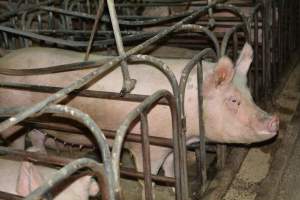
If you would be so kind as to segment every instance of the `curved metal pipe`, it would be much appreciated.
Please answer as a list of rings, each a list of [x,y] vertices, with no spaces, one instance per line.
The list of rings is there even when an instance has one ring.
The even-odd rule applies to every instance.
[[[228,31],[226,33],[224,37],[223,38],[221,46],[221,56],[224,56],[226,54],[226,50],[228,45],[229,40],[231,37],[233,33],[238,32],[236,31],[244,27],[245,26],[241,23],[236,25]],[[246,41],[250,43],[250,39],[248,34],[245,34],[246,40]]]
[[[95,161],[87,158],[81,158],[79,159],[74,161],[68,164],[56,172],[54,174],[51,178],[47,180],[48,181],[35,190],[26,197],[23,199],[28,200],[36,200],[43,199],[43,195],[50,191],[51,189],[69,177],[76,172],[82,169],[88,168],[88,169],[92,170],[93,174],[97,177],[98,184],[100,189],[104,192],[102,197],[106,200],[110,200],[108,193],[108,188],[106,188],[105,176],[101,169],[102,169],[102,166]]]
[[[220,57],[220,46],[218,40],[213,32],[211,31],[207,28],[203,26],[194,24],[184,24],[186,25],[182,25],[178,30],[179,31],[187,31],[185,30],[192,32],[202,32],[206,34],[212,41],[214,45],[217,56],[218,57]]]

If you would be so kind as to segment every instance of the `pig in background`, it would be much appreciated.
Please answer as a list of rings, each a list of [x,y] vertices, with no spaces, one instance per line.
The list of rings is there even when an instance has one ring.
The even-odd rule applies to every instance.
[[[45,183],[48,179],[52,177],[57,170],[49,167],[38,165],[34,165],[33,163],[26,161],[21,162],[17,161],[0,158],[0,191],[2,191],[14,194],[25,197],[40,186]],[[99,192],[98,184],[88,174],[79,178],[73,182],[63,182],[67,185],[60,184],[51,191],[51,195],[54,200],[88,200],[90,196],[94,196]],[[31,147],[26,151],[35,152],[40,152],[47,153],[42,150],[36,147]]]
[[[203,95],[203,112],[206,137],[212,141],[222,143],[253,143],[269,139],[276,135],[279,123],[278,117],[267,113],[255,105],[247,86],[247,75],[252,59],[253,52],[250,44],[245,44],[235,65],[228,57],[222,57],[216,64],[204,62]],[[0,67],[17,69],[45,67],[83,61],[84,54],[59,49],[43,48],[21,49],[7,55],[0,59]],[[116,130],[129,112],[135,108],[138,104],[134,102],[122,102],[103,99],[96,99],[80,97],[69,97],[64,102],[89,114],[102,129]],[[167,89],[171,91],[171,87],[165,77],[157,70],[144,64],[134,64],[129,70],[132,78],[137,80],[136,86],[132,93],[137,94],[150,95],[159,89]],[[1,80],[41,85],[58,86],[63,87],[83,76],[91,70],[83,70],[56,74],[34,76],[14,77],[1,75]],[[197,83],[196,71],[192,71],[188,81],[185,99],[185,107],[187,122],[187,141],[198,140]],[[148,115],[149,123],[149,135],[167,138],[172,138],[170,112],[167,106],[160,105],[154,108]],[[42,100],[48,95],[44,94],[5,89],[0,88],[0,107],[31,105]],[[97,82],[85,88],[88,89],[106,91],[119,92],[122,86],[121,70],[118,68]],[[151,168],[153,174],[157,174],[165,159],[171,152],[170,148],[151,146]],[[160,59],[169,66],[178,80],[184,67],[189,61],[185,59]],[[126,143],[126,146],[134,156],[138,171],[142,171],[142,164],[141,145],[134,143]],[[92,143],[89,139],[83,136],[72,136],[47,132],[62,140],[73,144]],[[140,134],[139,122],[128,131]],[[98,60],[105,59],[105,57],[93,55],[90,60]],[[12,133],[3,132],[1,137],[8,138]],[[166,174],[172,175],[172,169],[165,169]]]

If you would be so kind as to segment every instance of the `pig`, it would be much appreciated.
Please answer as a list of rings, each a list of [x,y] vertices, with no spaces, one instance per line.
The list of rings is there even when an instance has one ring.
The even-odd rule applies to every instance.
[[[17,161],[0,158],[0,191],[2,191],[14,194],[25,197],[40,186],[58,170],[56,169],[44,166],[34,165],[33,163],[26,161],[21,162]],[[88,200],[90,196],[94,196],[99,192],[98,184],[88,175],[86,175],[81,177],[70,184],[66,185],[68,186],[59,185],[59,187],[63,186],[63,188],[58,188],[58,187],[51,191],[51,195],[54,200]],[[34,147],[30,147],[27,151],[36,152],[41,152],[39,148]]]
[[[220,143],[239,143],[248,144],[269,139],[276,135],[280,121],[276,115],[269,114],[258,107],[254,102],[247,86],[247,73],[252,62],[253,50],[246,42],[235,65],[228,57],[224,56],[215,63],[203,62],[203,111],[205,134],[209,140]],[[0,58],[0,68],[12,68],[16,69],[45,67],[82,61],[85,54],[60,49],[33,47],[34,48],[21,49]],[[102,129],[116,130],[129,112],[137,106],[137,102],[122,102],[111,100],[80,97],[69,97],[63,102],[70,106],[76,107],[89,114],[99,126]],[[159,89],[166,89],[171,91],[170,85],[165,77],[158,70],[140,63],[129,66],[130,76],[138,81],[132,93],[150,95]],[[185,95],[186,129],[186,135],[187,141],[199,139],[197,103],[197,80],[196,73],[194,69],[189,77]],[[34,76],[15,77],[2,75],[0,80],[41,85],[58,86],[63,87],[88,73],[91,69],[86,70]],[[166,105],[159,105],[152,109],[148,116],[149,124],[149,135],[172,139],[170,110]],[[46,94],[20,91],[1,88],[0,93],[0,106],[4,107],[11,106],[29,106],[45,98]],[[118,92],[122,89],[122,79],[120,67],[98,81],[85,87],[85,89]],[[155,146],[151,145],[151,169],[153,174],[157,174],[165,159],[171,152],[170,148]],[[178,80],[184,67],[190,60],[186,59],[160,59],[169,66]],[[63,141],[75,144],[87,144],[92,142],[83,135],[70,136],[48,131],[48,134],[53,135]],[[142,171],[142,163],[141,146],[136,143],[125,143],[132,154],[138,171]],[[129,132],[140,134],[139,122],[131,127]],[[91,55],[90,60],[108,59],[102,56]],[[9,137],[13,132],[1,132],[3,138]]]

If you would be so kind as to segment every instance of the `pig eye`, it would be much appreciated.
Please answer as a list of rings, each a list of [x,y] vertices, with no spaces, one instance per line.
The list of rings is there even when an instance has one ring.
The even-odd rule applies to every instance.
[[[240,102],[236,97],[232,96],[228,99],[232,102],[230,103],[237,104],[239,107],[240,103]]]
[[[233,97],[231,100],[232,103],[237,103],[235,104],[240,105],[240,103],[237,99]]]
[[[241,103],[239,99],[237,98],[238,97],[232,96],[228,98],[226,103],[229,109],[235,112],[237,112],[239,107]]]

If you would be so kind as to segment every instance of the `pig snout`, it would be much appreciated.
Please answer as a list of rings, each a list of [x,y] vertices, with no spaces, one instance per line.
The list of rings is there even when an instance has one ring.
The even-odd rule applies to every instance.
[[[270,120],[269,120],[267,124],[267,128],[269,132],[277,132],[279,129],[279,117],[277,115],[273,115]]]
[[[256,129],[259,134],[264,135],[275,135],[279,129],[279,117],[276,115],[271,115],[264,112],[261,116],[261,112],[260,115],[260,117],[256,116],[258,117],[253,121],[255,121],[253,125],[252,123],[254,129]]]

